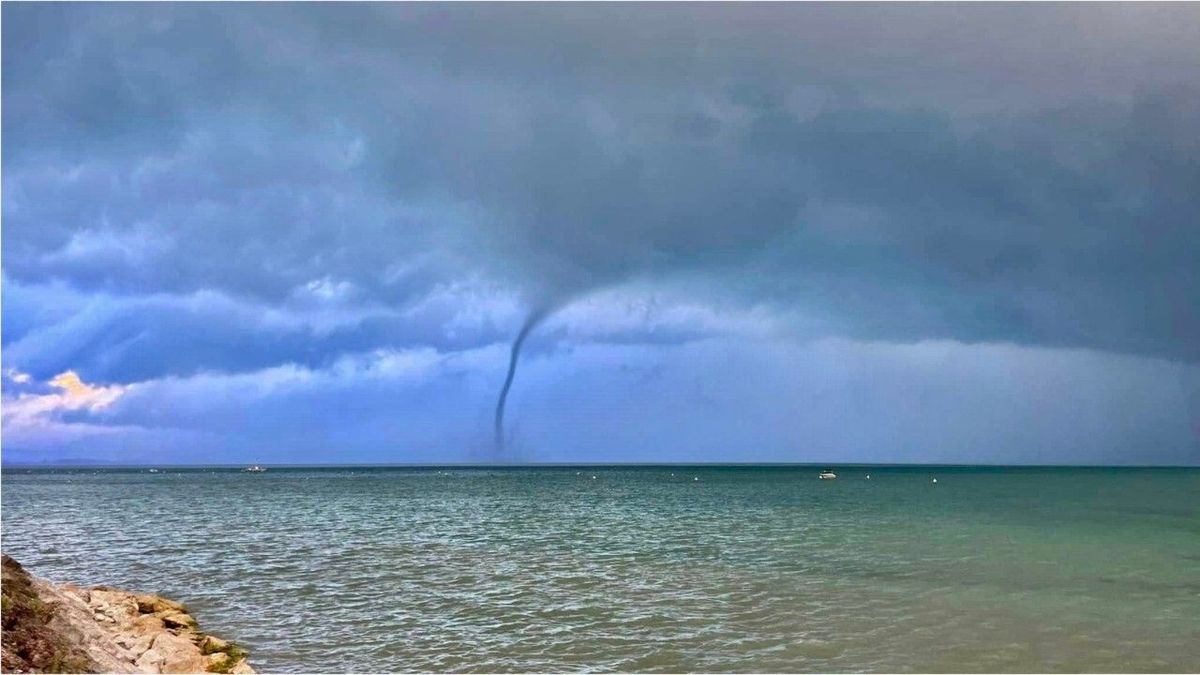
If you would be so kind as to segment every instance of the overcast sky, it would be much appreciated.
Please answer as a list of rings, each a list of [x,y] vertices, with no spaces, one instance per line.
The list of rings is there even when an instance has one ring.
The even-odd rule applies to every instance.
[[[5,462],[86,460],[169,463],[693,461],[1200,464],[1200,4],[200,4],[4,4],[3,11],[3,446]],[[492,415],[514,335],[532,311],[551,310],[529,339],[509,400],[505,450],[493,446]]]

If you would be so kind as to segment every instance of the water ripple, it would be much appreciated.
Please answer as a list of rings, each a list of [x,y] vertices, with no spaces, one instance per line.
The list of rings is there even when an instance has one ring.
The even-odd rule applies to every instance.
[[[1179,561],[1200,560],[1195,471],[1156,475],[1152,491],[1126,489],[1120,474],[1073,472],[1019,475],[961,469],[930,490],[925,472],[871,468],[872,481],[817,482],[810,470],[700,469],[605,469],[585,470],[395,470],[228,472],[4,472],[4,549],[43,577],[165,593],[186,601],[207,629],[246,643],[258,668],[271,671],[640,671],[1195,671],[1200,665],[1195,629],[1200,625],[1200,570]]]

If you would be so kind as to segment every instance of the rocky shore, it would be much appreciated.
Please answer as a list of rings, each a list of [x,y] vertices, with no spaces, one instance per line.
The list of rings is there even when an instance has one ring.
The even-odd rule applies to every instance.
[[[30,576],[13,558],[3,555],[2,596],[3,600],[2,668],[4,672],[180,673],[254,673],[243,650],[234,644],[200,631],[196,621],[182,604],[154,595],[142,595],[105,587],[83,588],[68,584],[58,585]]]

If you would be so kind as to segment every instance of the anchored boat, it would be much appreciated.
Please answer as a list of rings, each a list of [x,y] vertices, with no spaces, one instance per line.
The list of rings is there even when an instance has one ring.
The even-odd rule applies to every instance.
[[[819,475],[820,480],[833,480],[837,478],[836,474],[831,470],[824,470]]]

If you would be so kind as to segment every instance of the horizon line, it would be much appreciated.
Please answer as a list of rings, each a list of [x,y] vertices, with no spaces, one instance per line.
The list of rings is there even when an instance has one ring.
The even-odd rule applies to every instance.
[[[1145,469],[1200,469],[1200,464],[1073,464],[1051,463],[1016,463],[866,462],[804,462],[527,462],[523,463],[421,462],[346,463],[290,463],[264,464],[252,462],[248,464],[279,469],[332,468],[417,468],[495,469],[601,467],[606,468],[699,467],[781,467],[862,467],[885,468],[926,467],[951,468],[1049,468],[1102,469],[1106,468]],[[98,462],[58,463],[6,462],[0,461],[0,469],[193,469],[239,469],[247,467],[248,463],[136,463]]]

